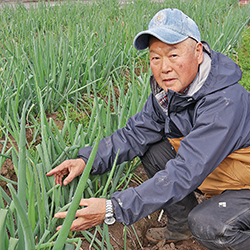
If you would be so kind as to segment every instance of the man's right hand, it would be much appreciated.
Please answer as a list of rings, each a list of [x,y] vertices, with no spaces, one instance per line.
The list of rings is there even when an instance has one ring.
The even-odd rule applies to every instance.
[[[76,177],[82,174],[86,164],[85,163],[83,159],[79,158],[77,159],[66,160],[56,167],[50,171],[45,175],[49,176],[54,175],[55,180],[55,184],[60,184],[62,187],[62,180],[65,175],[69,175],[64,179],[63,184],[66,185],[70,182]]]

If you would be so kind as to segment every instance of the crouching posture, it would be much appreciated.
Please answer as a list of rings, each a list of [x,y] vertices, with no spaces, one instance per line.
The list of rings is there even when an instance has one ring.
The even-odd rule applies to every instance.
[[[118,164],[140,157],[149,179],[139,186],[115,193],[111,196],[111,200],[97,199],[82,200],[81,204],[87,207],[77,211],[77,218],[71,226],[71,230],[83,230],[104,222],[110,224],[115,221],[129,225],[160,209],[164,209],[168,219],[167,226],[162,228],[152,228],[147,231],[146,236],[150,242],[156,243],[165,238],[168,242],[186,239],[192,236],[209,249],[230,249],[247,250],[250,246],[250,95],[238,82],[241,78],[241,70],[235,63],[223,54],[213,51],[205,41],[201,41],[199,29],[194,21],[178,9],[163,9],[153,17],[147,30],[141,32],[135,36],[134,45],[139,51],[149,48],[150,66],[153,74],[150,81],[152,91],[141,111],[129,119],[125,127],[116,131],[110,136],[101,140],[91,173],[101,174],[109,170],[119,149]],[[67,184],[83,171],[92,149],[88,147],[79,150],[78,159],[67,160],[52,170],[47,175],[54,175],[56,182],[62,184],[62,177],[66,175],[63,184]],[[194,194],[195,189],[209,198],[199,205]],[[55,214],[59,218],[64,218],[67,212]]]

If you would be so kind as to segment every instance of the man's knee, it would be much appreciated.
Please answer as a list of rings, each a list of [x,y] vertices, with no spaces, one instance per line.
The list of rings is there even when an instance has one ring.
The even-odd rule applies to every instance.
[[[171,144],[168,140],[168,138],[157,143],[150,146],[150,147],[145,154],[141,157],[140,158],[143,166],[149,178],[153,177],[155,173],[161,170],[165,169],[165,166],[168,161],[169,160],[175,158],[176,154],[174,147]]]
[[[209,249],[213,249],[215,250],[222,249],[226,249],[220,240],[220,239],[224,238],[223,237],[219,231],[219,227],[218,222],[214,221],[214,218],[211,218],[210,213],[204,213],[204,211],[194,208],[190,213],[188,217],[188,223],[191,233],[196,240]]]
[[[191,232],[195,239],[203,245],[209,249],[213,249],[217,250],[222,249],[250,249],[245,246],[249,246],[250,238],[245,235],[240,233],[236,226],[228,221],[223,221],[218,213],[209,207],[207,207],[202,204],[200,204],[193,209],[189,214],[188,219],[188,225]]]
[[[203,209],[196,209],[200,206],[199,205],[191,211],[188,216],[188,222],[189,228],[193,236],[197,239],[210,239],[214,238],[214,232],[216,228],[216,223],[210,222],[214,219],[212,218],[210,218],[210,214],[205,213]]]

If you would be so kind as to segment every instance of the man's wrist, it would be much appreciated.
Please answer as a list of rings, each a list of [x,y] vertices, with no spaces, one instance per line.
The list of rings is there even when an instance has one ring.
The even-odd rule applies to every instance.
[[[116,220],[115,219],[114,215],[113,206],[111,200],[106,200],[106,213],[104,218],[104,222],[108,225],[110,225],[114,224]]]

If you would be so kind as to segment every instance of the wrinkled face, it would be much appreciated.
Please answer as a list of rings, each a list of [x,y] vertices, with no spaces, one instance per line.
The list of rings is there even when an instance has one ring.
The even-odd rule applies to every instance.
[[[153,74],[158,84],[166,91],[169,89],[181,93],[190,85],[195,78],[197,74],[199,64],[203,61],[202,44],[197,42],[190,38],[188,38],[182,42],[174,45],[170,45],[163,42],[154,37],[151,37],[149,42],[150,62],[150,66]]]

